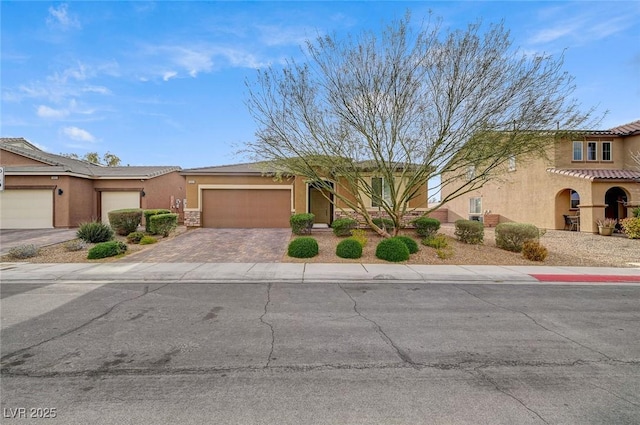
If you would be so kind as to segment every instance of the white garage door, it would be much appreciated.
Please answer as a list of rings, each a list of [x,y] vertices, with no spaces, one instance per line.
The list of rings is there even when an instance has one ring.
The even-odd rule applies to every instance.
[[[0,193],[0,228],[5,229],[28,229],[49,228],[53,228],[53,191],[49,189],[47,190],[6,190]]]
[[[121,209],[140,208],[140,192],[138,191],[133,192],[125,191],[115,191],[113,192],[103,191],[101,198],[101,219],[103,223],[109,223],[108,218],[108,212],[111,211]]]

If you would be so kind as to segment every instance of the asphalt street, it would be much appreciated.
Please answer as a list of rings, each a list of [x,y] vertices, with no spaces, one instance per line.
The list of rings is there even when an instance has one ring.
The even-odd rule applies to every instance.
[[[153,283],[58,282],[50,284],[12,281],[1,283],[2,423],[119,424],[632,424],[640,424],[640,286],[510,284],[330,283],[308,284],[280,283],[208,284],[163,282]]]

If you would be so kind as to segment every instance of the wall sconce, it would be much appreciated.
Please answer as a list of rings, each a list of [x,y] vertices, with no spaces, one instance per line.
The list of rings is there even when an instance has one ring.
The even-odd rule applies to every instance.
[[[58,195],[62,195],[64,193],[62,189],[60,188],[58,188],[57,191]]]
[[[141,192],[141,197],[145,197],[146,195],[145,191],[143,189]]]

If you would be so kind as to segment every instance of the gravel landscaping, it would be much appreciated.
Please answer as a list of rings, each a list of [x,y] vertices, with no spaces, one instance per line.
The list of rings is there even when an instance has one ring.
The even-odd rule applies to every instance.
[[[439,232],[448,236],[448,241],[453,253],[450,258],[442,259],[436,255],[436,250],[420,244],[420,251],[412,255],[406,264],[486,265],[538,265],[561,266],[600,266],[637,267],[640,263],[640,239],[632,240],[623,235],[616,235],[608,237],[586,233],[552,230],[547,231],[540,241],[549,251],[547,259],[543,263],[528,261],[519,254],[496,248],[494,228],[486,228],[483,245],[469,245],[458,242],[454,237],[454,224],[444,223]],[[367,232],[368,242],[360,259],[343,259],[336,256],[336,245],[343,238],[338,238],[329,230],[313,230],[311,235],[319,243],[319,255],[312,258],[298,259],[287,256],[286,251],[282,253],[281,262],[305,263],[387,263],[375,257],[375,247],[382,238],[373,232]],[[122,256],[96,260],[87,260],[87,252],[91,244],[81,251],[67,252],[63,243],[41,248],[38,256],[30,259],[18,260],[5,256],[0,257],[1,262],[62,263],[109,262],[119,260]],[[174,238],[187,231],[186,227],[181,226],[167,238],[159,237],[157,245],[142,245],[128,244],[127,256],[134,252],[153,249],[166,241]],[[401,234],[412,237],[419,243],[419,239],[412,230],[403,230]],[[143,261],[148,262],[154,261],[151,254],[148,259]],[[123,237],[117,239],[125,241]]]

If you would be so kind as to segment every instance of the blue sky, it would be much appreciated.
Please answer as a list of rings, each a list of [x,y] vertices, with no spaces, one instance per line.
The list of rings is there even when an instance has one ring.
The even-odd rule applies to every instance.
[[[565,70],[576,77],[576,96],[585,107],[597,105],[599,112],[609,111],[600,128],[604,129],[640,119],[640,2],[552,2],[454,2],[120,2],[20,2],[0,2],[1,23],[1,137],[24,137],[51,153],[113,152],[129,165],[177,165],[186,168],[244,162],[235,153],[244,141],[252,140],[256,128],[244,105],[246,79],[253,80],[259,67],[277,66],[288,58],[302,59],[301,45],[307,39],[326,34],[344,35],[365,29],[378,30],[391,19],[401,17],[410,8],[413,22],[419,24],[429,11],[442,18],[445,28],[461,28],[480,19],[486,24],[503,20],[517,46],[526,52],[565,53]]]

